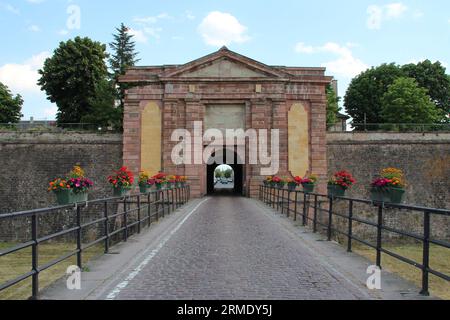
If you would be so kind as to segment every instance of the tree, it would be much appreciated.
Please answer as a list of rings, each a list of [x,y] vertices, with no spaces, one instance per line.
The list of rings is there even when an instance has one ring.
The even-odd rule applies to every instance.
[[[88,114],[82,117],[81,120],[82,123],[86,123],[93,124],[99,127],[106,128],[108,127],[119,128],[122,126],[122,114],[119,109],[115,107],[115,91],[112,81],[103,80],[98,83],[96,88],[96,92],[93,98],[91,98],[90,103],[92,107],[92,111]]]
[[[47,59],[44,64],[43,69],[39,70],[40,78],[38,83],[47,94],[49,100],[58,106],[57,120],[59,124],[70,123],[79,123],[83,117],[93,112],[93,102],[98,91],[98,86],[100,82],[106,80],[108,75],[105,60],[107,56],[105,45],[87,38],[76,37],[75,39],[60,43],[58,48],[54,52],[53,56]]]
[[[341,110],[340,106],[339,108],[339,103],[340,97],[337,96],[335,91],[331,85],[328,85],[326,89],[327,101],[327,125],[334,125],[337,121],[337,115]]]
[[[23,103],[23,98],[19,95],[13,96],[8,87],[0,82],[0,123],[15,123],[19,122],[22,116],[21,111]]]
[[[428,94],[437,107],[443,111],[444,118],[438,120],[449,122],[449,118],[444,116],[450,114],[450,76],[446,74],[446,70],[439,61],[432,63],[429,59],[416,64],[408,64],[403,66],[402,70],[405,76],[415,79],[420,86],[428,90]]]
[[[127,68],[134,66],[140,59],[136,59],[138,54],[135,50],[135,44],[132,38],[134,37],[130,33],[128,28],[122,23],[120,27],[116,29],[118,34],[113,35],[114,41],[109,44],[113,51],[113,52],[109,60],[109,64],[111,72],[111,77],[116,89],[116,99],[120,102],[118,107],[122,113],[124,108],[125,90],[129,88],[129,84],[119,82],[119,77],[125,74]]]
[[[441,112],[431,100],[427,93],[427,89],[419,87],[419,86],[416,80],[412,78],[400,77],[394,81],[382,98],[382,110],[381,112],[383,123],[422,123],[431,124],[436,122],[439,117]],[[408,125],[403,127],[401,126],[385,126],[388,128],[393,129],[393,128],[402,130],[410,128]]]
[[[347,112],[353,119],[354,123],[361,123],[365,122],[370,123],[382,123],[381,112],[381,100],[385,92],[387,92],[388,88],[397,78],[402,76],[402,71],[399,66],[393,63],[390,64],[383,64],[380,66],[369,69],[359,75],[352,80],[346,93],[344,100],[344,105]],[[377,130],[378,126],[372,126],[367,129]],[[356,125],[356,130],[363,128]]]
[[[227,169],[224,173],[224,177],[227,179],[231,178],[232,176],[233,171],[231,169]]]

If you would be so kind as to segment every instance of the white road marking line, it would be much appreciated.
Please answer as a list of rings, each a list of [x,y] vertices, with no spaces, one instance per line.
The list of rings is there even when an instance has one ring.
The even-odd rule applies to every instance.
[[[167,236],[163,239],[155,249],[151,251],[141,263],[126,277],[124,281],[118,284],[108,295],[105,300],[114,300],[124,288],[126,288],[131,280],[135,278],[142,270],[158,253],[170,239],[181,227],[198,208],[204,203],[210,199],[206,199],[201,202],[189,213],[186,216]]]

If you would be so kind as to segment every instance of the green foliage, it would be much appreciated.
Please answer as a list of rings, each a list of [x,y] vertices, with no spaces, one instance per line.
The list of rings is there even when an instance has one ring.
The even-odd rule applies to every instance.
[[[119,103],[118,108],[123,115],[125,91],[131,86],[125,83],[121,83],[118,81],[120,76],[126,73],[127,68],[134,66],[140,59],[136,59],[138,54],[135,50],[135,42],[132,40],[133,36],[129,33],[129,29],[122,23],[120,27],[116,29],[118,34],[113,35],[114,41],[109,44],[113,52],[109,60],[109,65],[111,72],[110,76],[115,86],[115,96]]]
[[[226,170],[223,174],[223,176],[227,179],[231,178],[232,176],[233,171],[230,169]]]
[[[53,56],[45,61],[43,69],[39,70],[40,78],[38,83],[47,94],[49,100],[58,106],[57,120],[58,124],[71,123],[77,123],[81,122],[82,118],[88,115],[94,111],[93,101],[95,101],[99,83],[105,80],[108,74],[106,65],[104,61],[107,57],[106,46],[99,42],[95,42],[88,38],[84,38],[76,37],[75,39],[60,43],[58,48],[54,52]]]
[[[397,78],[402,76],[402,71],[399,66],[393,63],[390,64],[383,64],[377,67],[373,67],[362,73],[352,80],[344,98],[344,103],[347,113],[353,118],[353,122],[358,123],[362,123],[365,121],[368,123],[382,123],[381,112],[381,100],[385,92],[387,92],[388,88]],[[371,127],[370,129],[379,129],[376,127]]]
[[[222,178],[223,174],[222,171],[218,170],[215,172],[215,177],[218,179]]]
[[[439,61],[433,63],[429,60],[426,60],[417,64],[408,64],[403,66],[402,70],[407,77],[413,78],[418,82],[419,86],[428,90],[428,94],[437,107],[441,109],[444,112],[441,114],[450,114],[450,76],[446,74],[446,70]],[[450,122],[450,119],[444,117],[439,120]]]
[[[0,123],[18,123],[22,116],[21,111],[23,103],[23,98],[19,95],[13,96],[8,87],[0,82]]]
[[[104,80],[97,84],[96,89],[95,95],[91,98],[90,103],[92,107],[92,110],[89,114],[85,115],[81,118],[81,122],[84,123],[94,124],[98,127],[107,128],[107,127],[120,128],[122,125],[122,114],[120,110],[115,107],[115,90],[113,85],[110,81]]]
[[[327,101],[327,125],[334,125],[337,121],[337,114],[342,110],[339,106],[340,97],[337,97],[336,93],[332,86],[328,85],[326,89]]]
[[[419,86],[416,80],[412,78],[400,77],[394,81],[382,98],[382,109],[381,114],[383,122],[387,124],[392,123],[418,123],[431,124],[436,122],[439,118],[440,112],[427,94],[427,90]],[[385,125],[386,129],[392,129],[407,130],[408,126],[402,127],[390,125]]]
[[[428,59],[417,64],[409,64],[402,66],[398,66],[393,63],[370,68],[353,79],[348,89],[344,100],[344,104],[348,114],[352,117],[354,123],[383,123],[384,119],[382,113],[382,99],[385,93],[387,93],[389,86],[393,84],[396,79],[403,77],[414,78],[420,88],[427,89],[427,93],[435,107],[439,109],[435,122],[450,122],[449,113],[450,115],[450,76],[445,73],[446,71],[440,62],[431,63]],[[367,130],[377,130],[380,126],[369,126]],[[419,119],[417,119],[419,123],[428,123]],[[356,126],[356,131],[363,127]],[[410,118],[416,118],[413,113]],[[408,109],[406,105],[404,109]]]

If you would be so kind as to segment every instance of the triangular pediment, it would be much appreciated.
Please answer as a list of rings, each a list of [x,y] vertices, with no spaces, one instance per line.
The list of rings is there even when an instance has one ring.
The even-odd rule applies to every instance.
[[[283,78],[287,77],[284,73],[271,67],[233,52],[225,48],[223,48],[218,51],[210,55],[193,61],[177,68],[163,75],[164,78],[247,78]]]
[[[243,64],[234,62],[229,60],[225,58],[221,58],[211,63],[209,63],[193,70],[188,71],[177,76],[187,78],[221,78],[225,77],[238,78],[254,78],[267,77],[268,75],[262,72],[256,71],[249,68]]]

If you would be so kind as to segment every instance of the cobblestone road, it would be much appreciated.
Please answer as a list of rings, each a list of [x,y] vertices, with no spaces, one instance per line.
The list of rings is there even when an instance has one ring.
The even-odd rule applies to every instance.
[[[367,298],[363,292],[319,260],[297,239],[279,224],[275,224],[267,215],[260,213],[261,209],[254,201],[245,198],[225,197],[212,197],[200,206],[170,238],[141,270],[128,282],[116,291],[114,298],[123,300],[132,299],[185,299],[189,300],[206,299],[354,299]]]

